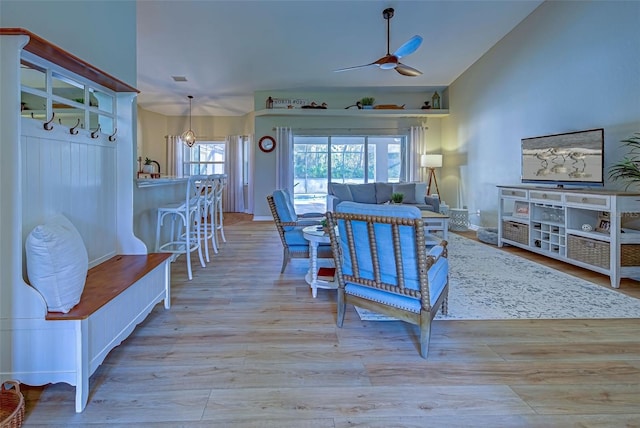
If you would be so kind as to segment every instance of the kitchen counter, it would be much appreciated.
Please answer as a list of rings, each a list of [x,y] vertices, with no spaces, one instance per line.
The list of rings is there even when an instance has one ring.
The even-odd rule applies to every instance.
[[[142,188],[162,186],[172,185],[177,184],[186,183],[189,177],[172,177],[166,176],[164,177],[152,179],[150,178],[139,179],[135,179],[138,188]]]

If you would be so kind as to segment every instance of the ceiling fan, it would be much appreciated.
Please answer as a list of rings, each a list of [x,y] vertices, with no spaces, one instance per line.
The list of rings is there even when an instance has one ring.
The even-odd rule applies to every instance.
[[[400,58],[410,55],[418,49],[422,42],[422,37],[418,35],[414,36],[397,49],[392,55],[389,50],[390,42],[390,20],[394,15],[394,8],[387,8],[382,13],[383,17],[387,22],[387,51],[386,55],[373,62],[368,64],[334,70],[335,72],[339,72],[357,69],[375,65],[382,69],[394,69],[400,74],[413,77],[421,75],[422,72],[412,67],[406,65],[399,62]]]

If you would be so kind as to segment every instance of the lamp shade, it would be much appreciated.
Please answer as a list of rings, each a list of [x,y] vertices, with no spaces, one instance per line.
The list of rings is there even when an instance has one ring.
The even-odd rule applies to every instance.
[[[440,154],[425,154],[421,156],[421,167],[432,168],[437,168],[442,167],[443,161],[443,156]]]

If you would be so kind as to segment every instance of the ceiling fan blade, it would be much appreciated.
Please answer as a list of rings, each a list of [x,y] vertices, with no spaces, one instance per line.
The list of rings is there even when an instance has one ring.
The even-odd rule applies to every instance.
[[[422,72],[414,68],[401,63],[398,63],[398,64],[395,68],[396,71],[401,74],[407,76],[414,77],[418,76],[422,74]]]
[[[423,40],[421,36],[415,35],[396,50],[393,55],[399,58],[409,55],[415,52],[420,46]]]
[[[336,72],[340,72],[358,69],[363,68],[365,68],[373,65],[377,65],[378,64],[374,62],[374,63],[350,67],[334,70],[332,71]]]

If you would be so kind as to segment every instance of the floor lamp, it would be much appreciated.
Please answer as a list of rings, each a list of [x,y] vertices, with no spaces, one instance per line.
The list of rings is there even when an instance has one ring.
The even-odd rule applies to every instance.
[[[435,189],[437,193],[440,200],[439,190],[434,168],[438,168],[442,167],[443,160],[443,156],[440,154],[425,154],[421,156],[421,167],[428,168],[428,182],[427,195],[431,195],[431,190],[432,180],[435,185]]]

